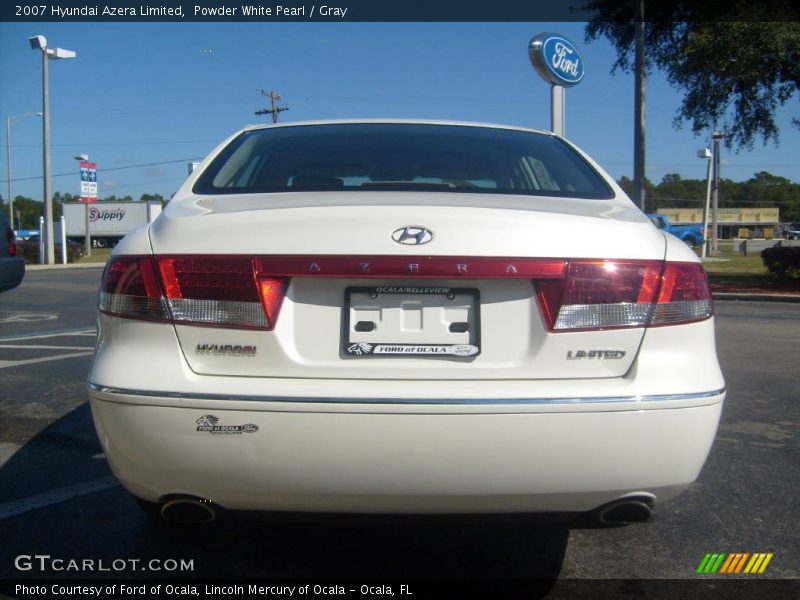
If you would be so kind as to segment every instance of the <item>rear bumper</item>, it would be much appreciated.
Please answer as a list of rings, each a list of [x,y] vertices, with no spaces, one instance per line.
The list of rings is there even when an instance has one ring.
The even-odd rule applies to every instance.
[[[22,282],[25,271],[25,265],[24,260],[20,257],[4,257],[0,259],[0,292],[9,290],[15,288]]]
[[[340,398],[335,406],[310,398],[303,404],[252,399],[180,398],[90,386],[91,407],[99,436],[115,475],[135,495],[154,502],[172,493],[203,497],[230,509],[283,511],[440,513],[585,511],[627,495],[653,495],[658,502],[673,498],[697,478],[714,439],[724,396],[723,390],[653,400],[620,409],[619,398],[607,404],[601,396],[590,411],[585,397],[580,400],[583,410],[575,411],[560,397],[547,404],[515,405],[501,400],[481,407],[443,404],[410,405],[393,410],[385,403],[378,409],[360,399],[348,403]],[[643,409],[644,405],[665,407]]]

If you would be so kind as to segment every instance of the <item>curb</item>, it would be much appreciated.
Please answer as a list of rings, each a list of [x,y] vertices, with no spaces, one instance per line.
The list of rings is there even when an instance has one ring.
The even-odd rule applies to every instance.
[[[74,264],[60,264],[47,265],[35,264],[25,264],[25,271],[59,270],[77,269],[98,268],[104,268],[106,263],[80,263]]]
[[[773,302],[800,303],[800,295],[796,294],[774,294],[752,293],[713,293],[712,298],[716,301],[750,301]]]

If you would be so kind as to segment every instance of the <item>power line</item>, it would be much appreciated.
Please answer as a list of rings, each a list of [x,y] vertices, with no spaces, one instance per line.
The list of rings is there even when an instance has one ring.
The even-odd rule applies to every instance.
[[[101,169],[97,169],[97,172],[107,172],[162,165],[186,162],[196,160],[200,160],[205,157],[191,157],[181,159],[133,165]],[[13,182],[22,181],[42,179],[42,176],[32,176],[34,177],[16,178],[12,179]],[[73,176],[77,175],[77,171],[71,171],[67,173],[54,174],[52,177],[56,177]],[[2,179],[0,182],[7,182],[9,179]]]
[[[277,102],[281,97],[277,92],[273,91],[266,92],[265,90],[261,90],[261,94],[269,98],[271,104],[271,108],[259,109],[254,114],[258,116],[266,114],[271,114],[273,123],[277,123],[279,114],[281,112],[289,110],[289,106],[277,106]]]
[[[93,146],[98,147],[115,146],[140,146],[163,145],[173,145],[197,143],[210,143],[219,142],[219,138],[215,139],[193,140],[171,141],[155,141],[133,142],[79,142],[51,144],[54,147],[60,147]],[[13,147],[40,147],[41,144],[24,144],[15,143]]]

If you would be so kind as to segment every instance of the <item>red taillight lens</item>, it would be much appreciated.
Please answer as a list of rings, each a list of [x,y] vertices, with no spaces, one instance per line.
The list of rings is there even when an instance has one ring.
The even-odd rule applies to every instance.
[[[556,332],[566,331],[634,327],[677,323],[705,319],[711,315],[711,302],[706,276],[699,264],[631,261],[569,261],[564,279],[537,282],[539,301],[544,319],[549,329]]]
[[[167,320],[168,316],[164,300],[161,293],[156,273],[153,257],[118,257],[110,260],[107,264],[102,278],[99,299],[99,310],[112,315],[152,320]]]
[[[666,263],[656,306],[651,321],[651,325],[666,325],[701,320],[711,316],[712,312],[712,305],[711,294],[707,277],[701,265],[693,263]]]
[[[166,297],[174,322],[180,324],[198,324],[216,326],[270,329],[259,298],[252,261],[250,257],[168,257],[157,259],[165,291]]]
[[[6,233],[8,253],[9,256],[17,256],[16,238],[14,230],[9,229]]]
[[[288,282],[285,278],[262,278],[254,271],[253,259],[246,257],[117,257],[108,262],[102,281],[99,305],[100,311],[117,316],[168,321],[177,324],[193,324],[239,328],[254,328],[270,330],[274,328]]]

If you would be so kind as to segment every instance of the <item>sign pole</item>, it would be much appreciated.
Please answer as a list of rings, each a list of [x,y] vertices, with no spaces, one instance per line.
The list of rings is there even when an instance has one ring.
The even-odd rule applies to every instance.
[[[565,136],[565,99],[566,91],[564,87],[559,85],[553,84],[551,87],[551,131],[557,135],[563,137]]]
[[[91,257],[91,238],[89,226],[89,204],[85,202],[84,206],[85,226],[85,253],[87,257]]]
[[[82,159],[80,163],[81,185],[81,202],[84,203],[85,248],[86,256],[91,256],[90,212],[89,204],[97,201],[97,190],[96,163],[88,162],[87,155],[81,155],[74,158]]]

